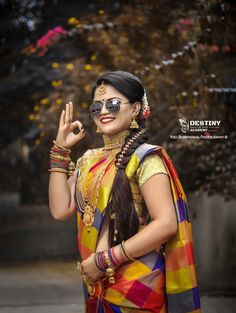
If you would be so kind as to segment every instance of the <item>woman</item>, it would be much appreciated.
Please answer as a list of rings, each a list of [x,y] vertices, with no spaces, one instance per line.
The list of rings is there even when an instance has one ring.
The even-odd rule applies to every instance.
[[[164,148],[147,144],[148,139],[145,121],[150,111],[143,85],[137,77],[127,72],[116,71],[104,74],[97,81],[92,91],[92,103],[90,107],[90,116],[97,127],[97,132],[103,133],[104,147],[87,151],[78,161],[72,176],[67,181],[70,148],[86,136],[81,121],[73,121],[73,106],[71,102],[67,104],[61,115],[58,133],[51,151],[51,162],[49,190],[49,199],[51,212],[54,218],[61,220],[68,218],[77,212],[78,232],[78,245],[82,263],[77,262],[84,282],[85,312],[148,312],[175,313],[200,312],[200,308],[192,247],[191,226],[189,220],[186,197],[173,164]],[[77,135],[72,132],[77,127],[81,130]]]

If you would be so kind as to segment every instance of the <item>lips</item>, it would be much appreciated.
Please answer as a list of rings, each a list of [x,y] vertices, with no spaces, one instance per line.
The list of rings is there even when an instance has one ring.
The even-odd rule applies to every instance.
[[[106,124],[111,122],[116,119],[113,117],[104,117],[100,119],[100,121],[102,124]]]

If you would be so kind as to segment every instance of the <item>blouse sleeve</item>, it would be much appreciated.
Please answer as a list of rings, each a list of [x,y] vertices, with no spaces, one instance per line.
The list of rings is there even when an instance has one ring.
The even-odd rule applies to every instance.
[[[168,173],[166,169],[162,159],[159,155],[155,153],[156,154],[151,154],[145,157],[144,161],[142,162],[136,171],[136,177],[139,187],[145,183],[149,178],[156,174],[161,173],[168,175]]]
[[[76,170],[77,170],[82,166],[83,158],[84,157],[81,157],[77,159],[76,164]]]

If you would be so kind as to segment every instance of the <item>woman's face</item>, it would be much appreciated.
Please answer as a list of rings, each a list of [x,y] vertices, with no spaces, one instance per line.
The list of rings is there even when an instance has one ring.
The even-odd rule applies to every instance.
[[[109,135],[114,135],[120,132],[129,128],[132,118],[132,116],[135,112],[137,116],[139,111],[140,111],[141,105],[139,102],[133,103],[135,104],[130,104],[128,99],[120,93],[113,87],[109,85],[105,85],[105,91],[103,94],[99,94],[99,87],[96,89],[93,102],[102,102],[103,104],[100,114],[93,118],[96,125],[101,129],[102,133]],[[110,113],[107,109],[105,104],[107,100],[114,99],[112,98],[117,98],[121,100],[120,109],[118,113]]]

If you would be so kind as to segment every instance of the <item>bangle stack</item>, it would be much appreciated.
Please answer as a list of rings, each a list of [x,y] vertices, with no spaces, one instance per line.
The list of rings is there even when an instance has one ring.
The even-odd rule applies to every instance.
[[[120,243],[120,249],[121,253],[119,253],[119,255],[115,254],[115,247],[113,247],[107,250],[101,252],[97,252],[95,255],[95,262],[96,266],[101,272],[105,273],[105,274],[108,279],[109,283],[115,283],[115,279],[114,274],[115,276],[115,271],[120,265],[128,260],[134,260],[127,252],[124,247],[124,243],[123,241],[121,245]]]
[[[50,167],[49,171],[52,172],[56,172],[69,174],[70,177],[72,175],[75,168],[75,165],[71,160],[69,156],[71,151],[70,149],[60,146],[55,140],[53,141],[54,145],[51,149],[50,154]]]

